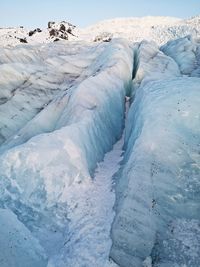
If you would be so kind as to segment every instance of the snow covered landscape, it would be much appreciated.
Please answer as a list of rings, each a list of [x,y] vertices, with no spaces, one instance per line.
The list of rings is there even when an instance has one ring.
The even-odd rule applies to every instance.
[[[189,19],[165,17],[121,18],[106,20],[85,28],[78,27],[68,22],[49,22],[46,29],[27,29],[23,27],[0,28],[0,267],[200,267],[200,15]]]

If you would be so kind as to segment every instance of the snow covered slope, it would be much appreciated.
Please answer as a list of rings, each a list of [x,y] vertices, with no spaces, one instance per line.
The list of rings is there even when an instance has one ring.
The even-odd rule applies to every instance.
[[[29,30],[22,27],[14,28],[0,28],[0,46],[14,46],[23,43],[35,44],[42,43],[47,43],[62,40],[68,41],[79,40],[92,41],[113,38],[111,37],[120,38],[125,38],[133,42],[139,42],[143,40],[154,41],[159,45],[164,44],[169,40],[184,37],[187,35],[200,36],[199,16],[186,20],[170,17],[157,17],[125,18],[119,18],[103,21],[86,28],[79,28],[65,21],[57,23],[58,22],[49,22],[47,30],[38,28]]]
[[[114,37],[122,37],[127,39],[133,42],[139,42],[143,40],[153,41],[160,45],[160,44],[164,44],[169,40],[179,38],[188,35],[200,36],[199,16],[192,19],[186,20],[182,20],[177,18],[167,17],[152,17],[130,18],[118,18],[104,21],[96,24],[80,31],[79,35],[78,33],[79,38],[94,40],[96,36],[100,36],[104,33],[110,33]]]
[[[48,28],[44,29],[42,29],[38,28],[29,30],[23,27],[24,26],[9,28],[0,28],[0,46],[13,46],[18,45],[23,43],[36,44],[40,44],[54,42],[60,40],[71,40],[69,41],[77,40],[76,33],[76,27],[70,23],[63,21],[59,23],[57,22],[48,22]]]
[[[119,18],[108,20],[101,22],[82,30],[79,34],[81,38],[93,39],[96,37],[95,36],[99,35],[104,32],[108,32],[112,34],[114,37],[123,37],[135,42],[140,41],[144,39],[148,39],[147,40],[151,39],[156,27],[157,28],[176,24],[180,22],[180,19],[167,17],[145,17],[141,18]]]

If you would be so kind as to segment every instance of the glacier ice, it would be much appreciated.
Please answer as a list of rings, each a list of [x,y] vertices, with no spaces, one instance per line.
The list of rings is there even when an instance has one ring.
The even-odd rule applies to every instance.
[[[0,232],[0,266],[5,267],[37,267],[43,267],[47,266],[47,258],[43,249],[40,245],[37,239],[34,238],[29,230],[18,220],[16,215],[9,210],[4,209],[0,209],[0,225],[1,223]]]
[[[17,216],[18,220],[24,224],[39,241],[44,248],[48,257],[56,257],[61,250],[65,249],[65,243],[69,236],[68,227],[69,223],[68,212],[70,208],[68,200],[69,193],[77,188],[81,191],[90,181],[98,161],[102,160],[105,154],[121,136],[124,123],[125,94],[129,89],[131,79],[133,52],[127,41],[123,40],[113,40],[111,43],[86,47],[90,52],[90,59],[95,52],[95,60],[89,61],[89,65],[84,63],[87,67],[84,72],[83,79],[76,80],[71,88],[65,93],[61,91],[45,109],[32,118],[28,118],[28,122],[5,143],[0,155],[0,207],[12,210]],[[53,48],[55,59],[52,64],[55,65],[55,60],[59,63],[62,58],[56,58],[56,53],[64,53],[69,46],[59,44],[57,52]],[[61,65],[59,68],[65,72],[69,69]],[[71,45],[71,54],[78,51]],[[53,116],[49,116],[49,112],[55,112]],[[83,62],[79,61],[76,63],[82,66]],[[56,81],[55,87],[59,86]]]
[[[29,266],[68,267],[92,266],[105,267],[117,266],[107,258],[111,247],[110,257],[122,267],[138,266],[149,267],[199,267],[199,236],[200,232],[199,203],[199,170],[200,166],[199,151],[199,77],[200,55],[199,41],[196,37],[199,30],[196,19],[185,21],[174,19],[154,18],[145,19],[122,19],[103,22],[80,32],[76,42],[59,41],[55,43],[32,45],[36,42],[49,42],[44,39],[46,33],[36,34],[30,45],[22,45],[11,47],[0,47],[0,223],[0,266],[10,267],[15,259],[17,267]],[[89,39],[106,30],[112,25],[113,35],[109,43],[80,41],[80,35],[84,40]],[[125,139],[123,159],[121,168],[112,181],[112,176],[119,167],[123,143],[123,138],[115,145],[112,151],[105,155],[122,135],[125,124]],[[140,41],[145,36],[154,40],[131,44],[125,40],[112,38],[122,34],[135,41]],[[131,105],[126,123],[124,119],[125,103],[125,96],[131,96]],[[170,39],[168,43],[160,47],[158,45]],[[18,34],[26,34],[26,30],[21,30]],[[0,29],[0,35],[4,34],[5,30]],[[117,183],[115,192],[112,184]],[[178,35],[184,38],[174,40]],[[4,43],[6,34],[0,42]],[[13,258],[9,258],[12,252]]]
[[[140,42],[142,43],[135,44],[134,49],[135,54],[134,59],[135,57],[134,66],[135,64],[133,79],[134,77],[133,83],[133,87],[136,88],[140,86],[144,86],[147,83],[154,80],[158,80],[170,78],[172,76],[177,77],[181,76],[181,74],[178,66],[176,62],[171,58],[167,56],[161,51],[160,51],[158,46],[153,42],[145,41]]]
[[[142,266],[143,262],[148,256],[152,256],[153,266],[165,267],[178,266],[199,266],[199,244],[200,218],[199,193],[200,185],[199,176],[200,160],[199,156],[200,116],[199,111],[200,83],[198,78],[172,78],[164,80],[152,81],[137,90],[134,101],[130,109],[128,117],[128,126],[126,130],[125,145],[126,149],[123,162],[123,166],[120,172],[116,190],[117,195],[116,208],[116,216],[112,228],[113,245],[111,251],[111,257],[122,266]]]
[[[57,44],[48,44],[41,46],[30,46],[26,47],[22,46],[18,46],[14,48],[0,48],[0,69],[1,73],[0,88],[0,114],[1,118],[0,125],[0,144],[4,143],[13,139],[13,135],[17,136],[17,132],[23,128],[31,120],[35,118],[51,101],[55,102],[54,98],[62,92],[66,94],[69,88],[78,84],[88,76],[92,75],[94,70],[92,69],[87,69],[88,65],[101,53],[101,46],[98,50],[93,46],[89,44],[82,45],[75,43],[70,43],[67,45]],[[49,126],[44,125],[45,121],[43,121],[43,129],[47,131],[49,130]],[[49,124],[49,120],[46,123]]]
[[[182,74],[190,76],[199,77],[200,75],[200,40],[190,35],[179,39],[169,41],[169,42],[161,47],[161,50],[167,55],[171,57],[176,61],[179,66],[180,70]]]

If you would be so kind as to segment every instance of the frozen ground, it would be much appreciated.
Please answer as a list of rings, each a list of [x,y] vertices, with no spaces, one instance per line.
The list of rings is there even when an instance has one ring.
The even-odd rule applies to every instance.
[[[149,17],[145,18],[115,19],[103,22],[85,29],[78,29],[68,23],[50,23],[48,29],[28,34],[27,29],[0,29],[0,227],[0,267],[6,267],[157,267],[200,267],[200,205],[200,110],[199,106],[200,92],[200,62],[199,17],[195,17],[189,20],[180,20],[175,18]],[[20,43],[19,38],[25,38],[29,43]],[[131,105],[129,110],[125,108],[128,98]]]

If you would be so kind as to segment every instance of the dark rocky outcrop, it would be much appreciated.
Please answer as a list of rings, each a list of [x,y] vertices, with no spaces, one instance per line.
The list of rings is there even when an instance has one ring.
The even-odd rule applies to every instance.
[[[39,33],[43,31],[39,28],[37,28],[31,31],[29,31],[28,35],[31,36],[35,34],[37,31]]]
[[[48,28],[50,28],[56,23],[52,21],[51,21],[49,22],[48,23]]]
[[[50,37],[52,38],[56,37],[57,38],[53,41],[57,41],[61,39],[66,40],[70,39],[68,38],[69,34],[73,35],[74,37],[73,30],[75,27],[75,26],[67,22],[63,21],[61,23],[51,22],[48,23],[48,28]]]
[[[94,42],[101,42],[99,41],[106,42],[110,42],[112,39],[113,35],[111,33],[107,32],[103,32],[101,33],[95,37]]]
[[[55,38],[53,42],[56,42],[61,40],[59,38]]]
[[[19,38],[19,41],[22,43],[28,43],[26,38]]]
[[[51,29],[49,32],[50,36],[54,36],[52,37],[58,36],[58,31],[55,29]]]
[[[64,24],[62,24],[61,23],[60,28],[59,30],[65,32],[66,30],[66,28]]]

